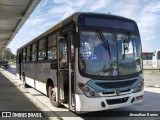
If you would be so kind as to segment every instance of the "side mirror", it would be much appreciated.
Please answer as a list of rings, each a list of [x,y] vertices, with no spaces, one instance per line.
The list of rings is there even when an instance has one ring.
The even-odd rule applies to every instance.
[[[75,48],[79,48],[80,46],[80,34],[77,32],[76,31],[73,35],[73,40],[74,46]]]

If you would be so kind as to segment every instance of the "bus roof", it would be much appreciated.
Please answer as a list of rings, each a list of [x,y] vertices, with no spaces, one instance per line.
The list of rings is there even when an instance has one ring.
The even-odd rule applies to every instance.
[[[57,24],[49,29],[48,30],[37,37],[33,39],[28,43],[19,48],[18,50],[23,48],[29,44],[32,43],[36,42],[37,40],[44,37],[53,32],[66,25],[72,22],[75,22],[76,26],[77,24],[78,16],[82,14],[86,14],[97,15],[101,15],[110,16],[114,17],[118,19],[122,19],[131,21],[135,23],[135,21],[131,19],[115,15],[107,14],[103,13],[99,13],[85,12],[76,12],[74,13],[70,16]]]

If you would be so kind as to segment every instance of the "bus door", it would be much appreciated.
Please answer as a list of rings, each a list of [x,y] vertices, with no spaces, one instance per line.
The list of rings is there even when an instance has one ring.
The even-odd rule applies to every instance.
[[[69,53],[69,58],[70,56],[69,60],[69,110],[75,111],[75,70],[74,72],[75,66],[75,49],[74,44],[73,40],[74,42],[73,38],[73,34],[72,33],[68,36],[69,38],[68,39],[70,40],[70,44],[68,46],[70,55]]]
[[[57,85],[58,91],[58,99],[59,103],[68,102],[69,111],[70,110],[75,110],[75,99],[74,88],[75,84],[74,79],[74,68],[75,64],[74,59],[75,57],[73,41],[73,36],[70,34],[68,34],[68,38],[60,37],[58,37],[58,42],[57,40],[58,46],[58,87]]]
[[[59,103],[68,102],[68,97],[69,95],[68,90],[69,92],[68,88],[69,86],[68,71],[68,54],[67,39],[63,37],[59,37],[61,36],[57,37],[58,49],[58,78],[57,76],[58,80],[57,85],[58,91],[57,89],[58,93],[58,97],[57,95]]]

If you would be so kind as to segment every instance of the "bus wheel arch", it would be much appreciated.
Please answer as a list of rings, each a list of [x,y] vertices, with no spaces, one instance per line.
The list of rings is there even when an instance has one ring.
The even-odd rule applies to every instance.
[[[56,101],[56,90],[54,88],[54,84],[52,80],[53,79],[48,79],[46,85],[47,92],[47,96],[48,96],[50,101],[52,105],[56,107],[60,107],[62,105],[60,103]]]
[[[46,84],[47,97],[49,97],[48,89],[50,84],[53,84],[54,87],[54,83],[52,79],[48,78]]]

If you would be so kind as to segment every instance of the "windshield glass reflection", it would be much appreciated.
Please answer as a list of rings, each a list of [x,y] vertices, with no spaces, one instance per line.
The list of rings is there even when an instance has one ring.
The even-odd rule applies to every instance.
[[[101,40],[99,35],[98,37],[98,33],[94,32],[82,32],[81,46],[80,51],[80,64],[81,68],[85,73],[95,75],[107,75],[111,76],[113,72],[113,68],[112,64],[115,63],[113,64],[117,63],[117,59],[116,54],[117,54],[115,48],[116,50],[116,43],[114,37],[115,36],[111,33],[103,33],[103,36],[106,38],[102,40]],[[104,40],[105,40],[106,43],[104,43]],[[108,40],[108,44],[107,42]],[[109,47],[106,47],[107,46]]]
[[[104,32],[101,33],[97,32],[81,32],[81,44],[79,58],[80,69],[85,73],[91,75],[106,76],[110,76],[125,75],[134,73],[138,72],[142,70],[141,50],[141,45],[139,37],[135,35],[130,35],[130,37],[129,37],[125,34],[116,34]]]

